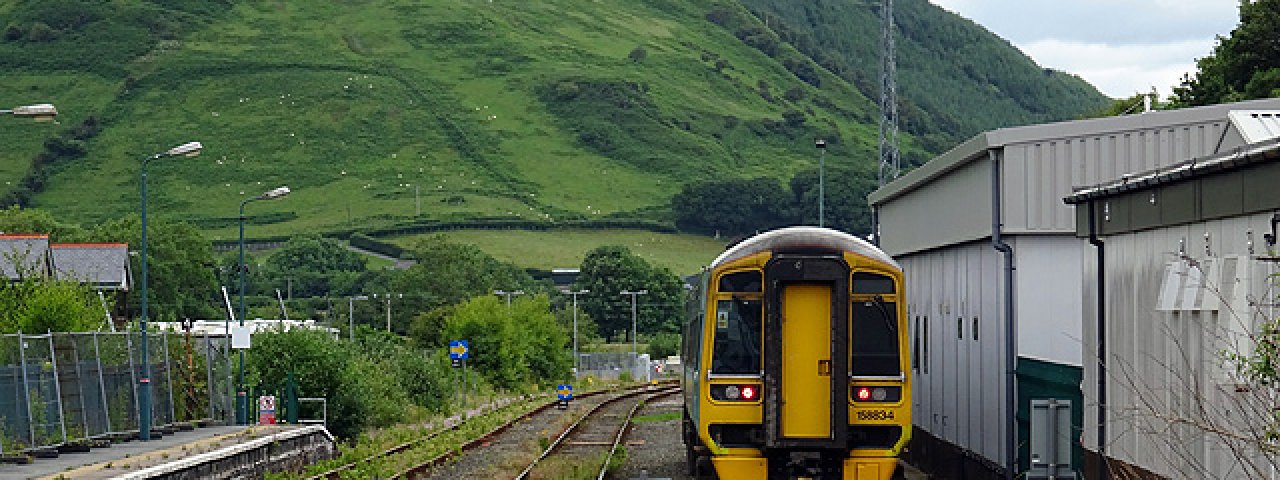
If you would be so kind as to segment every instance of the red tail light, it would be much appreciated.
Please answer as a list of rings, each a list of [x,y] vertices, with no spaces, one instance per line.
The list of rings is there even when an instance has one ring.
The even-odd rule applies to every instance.
[[[754,402],[759,400],[761,384],[716,384],[711,386],[710,391],[712,400],[743,402]]]
[[[850,392],[853,401],[860,402],[879,402],[888,403],[900,401],[902,392],[901,387],[895,386],[869,386],[851,385]]]

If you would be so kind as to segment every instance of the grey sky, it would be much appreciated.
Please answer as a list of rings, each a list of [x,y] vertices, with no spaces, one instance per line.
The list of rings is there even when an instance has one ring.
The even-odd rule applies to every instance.
[[[1126,97],[1138,92],[1148,92],[1154,85],[1162,95],[1167,95],[1183,74],[1194,70],[1194,60],[1210,53],[1217,35],[1227,35],[1238,22],[1238,0],[928,0],[932,3],[970,19],[1008,40],[1043,66],[1078,74],[1111,97]]]

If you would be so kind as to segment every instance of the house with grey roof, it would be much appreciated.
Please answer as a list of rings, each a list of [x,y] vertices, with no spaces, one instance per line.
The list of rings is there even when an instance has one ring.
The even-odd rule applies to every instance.
[[[96,291],[104,309],[114,323],[125,317],[124,307],[125,293],[132,288],[132,273],[128,253],[128,245],[124,243],[50,243],[47,234],[0,234],[0,271],[12,282],[18,282],[26,278],[36,278],[78,282]]]
[[[53,277],[60,280],[75,281],[85,284],[96,290],[128,291],[132,282],[128,251],[128,245],[124,243],[57,243],[49,245],[51,270]]]
[[[42,234],[0,234],[0,270],[9,281],[16,281],[33,276],[47,277],[50,271],[49,242],[48,235]]]

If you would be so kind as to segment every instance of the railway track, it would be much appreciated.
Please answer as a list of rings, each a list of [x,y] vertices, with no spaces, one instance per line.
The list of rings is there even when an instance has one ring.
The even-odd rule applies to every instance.
[[[536,400],[536,397],[520,397],[490,405],[471,416],[462,418],[454,422],[448,422],[437,428],[429,430],[419,438],[395,446],[374,455],[359,460],[344,464],[319,474],[310,477],[306,480],[335,480],[345,478],[356,478],[361,475],[356,470],[361,466],[387,460],[398,455],[406,454],[432,441],[462,429],[471,421],[483,416],[497,414],[511,408],[518,408],[522,405]]]
[[[568,410],[555,409],[558,402],[552,401],[543,404],[472,438],[456,440],[460,445],[424,461],[385,478],[404,479],[500,478],[508,477],[526,463],[529,456],[536,456],[545,442],[573,422],[582,412],[610,399],[654,389],[646,386],[633,388],[619,392],[588,392],[577,396]]]
[[[604,400],[588,410],[572,424],[567,427],[543,452],[514,478],[518,480],[591,479],[602,480],[608,473],[613,459],[630,425],[635,412],[649,399],[679,393],[679,387],[668,386],[654,389],[629,392]]]

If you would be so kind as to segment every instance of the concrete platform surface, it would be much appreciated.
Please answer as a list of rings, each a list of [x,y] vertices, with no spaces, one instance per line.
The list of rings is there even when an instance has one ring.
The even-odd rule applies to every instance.
[[[63,454],[54,459],[37,459],[26,465],[0,464],[0,479],[66,479],[89,480],[105,479],[214,450],[299,426],[275,425],[270,426],[226,426],[199,428],[193,431],[179,432],[146,442],[134,441],[115,444],[108,448],[98,448],[86,453],[73,453]]]

